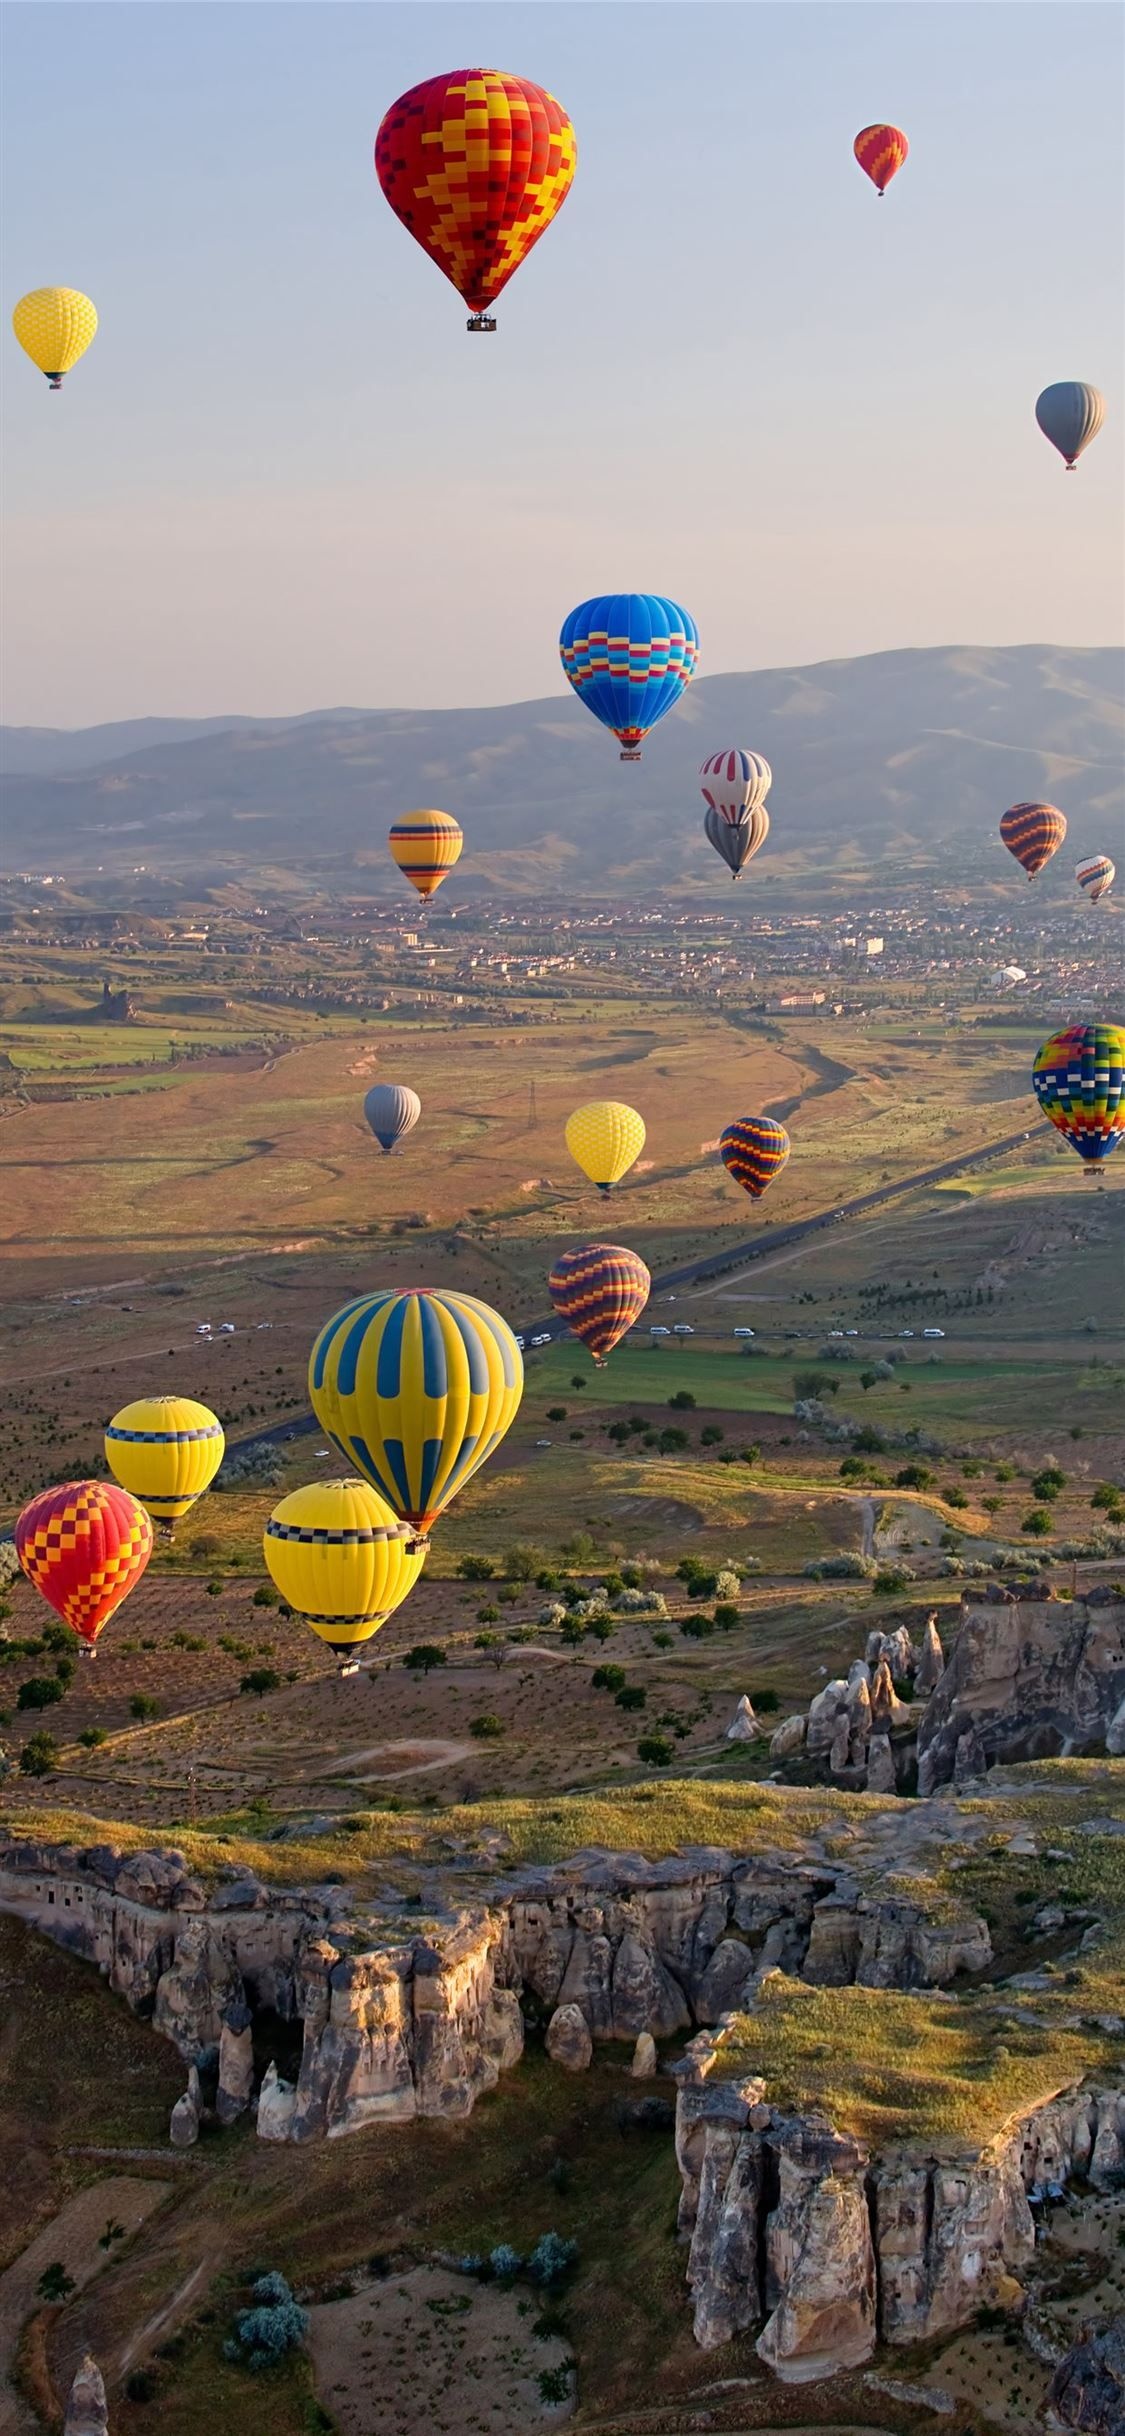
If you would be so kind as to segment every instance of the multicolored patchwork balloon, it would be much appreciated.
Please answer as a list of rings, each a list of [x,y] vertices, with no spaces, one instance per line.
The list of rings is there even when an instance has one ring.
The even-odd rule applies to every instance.
[[[903,131],[889,124],[877,123],[863,129],[855,139],[853,148],[855,157],[860,166],[876,186],[881,200],[888,185],[906,160],[909,149],[908,141]]]
[[[145,1506],[151,1516],[169,1529],[187,1513],[212,1482],[222,1462],[225,1445],[223,1426],[210,1408],[193,1399],[170,1395],[136,1400],[120,1410],[109,1423],[104,1440],[106,1459],[116,1480]]]
[[[1097,903],[1112,885],[1116,875],[1116,865],[1109,856],[1102,854],[1085,859],[1076,866],[1075,876],[1077,883],[1092,903]]]
[[[575,131],[565,111],[551,95],[528,80],[494,70],[473,68],[432,77],[401,95],[384,115],[375,143],[375,167],[384,196],[395,214],[471,309],[470,329],[493,329],[490,307],[561,208],[573,180],[577,154]]]
[[[640,1315],[648,1302],[652,1280],[646,1264],[627,1247],[594,1242],[560,1255],[547,1281],[554,1306],[573,1332],[589,1349],[598,1367]]]
[[[1067,824],[1065,815],[1053,805],[1039,802],[1027,802],[1014,805],[1003,816],[999,825],[1001,839],[1032,881],[1058,850],[1066,838]]]
[[[1072,1025],[1044,1042],[1034,1060],[1033,1087],[1042,1110],[1085,1163],[1102,1163],[1118,1144],[1125,1129],[1125,1031],[1114,1025]]]
[[[423,899],[431,897],[460,859],[464,842],[462,829],[454,817],[440,810],[427,809],[411,812],[393,825],[388,836],[389,849],[393,860]]]
[[[145,1508],[123,1488],[111,1483],[84,1481],[64,1484],[44,1490],[22,1509],[15,1523],[14,1538],[21,1569],[66,1624],[77,1634],[86,1655],[93,1657],[98,1636],[144,1572],[153,1548],[153,1527]]]
[[[314,1343],[309,1370],[309,1396],[319,1424],[348,1464],[356,1468],[418,1536],[424,1537],[451,1499],[493,1453],[515,1418],[523,1392],[523,1361],[515,1337],[502,1317],[481,1300],[461,1294],[417,1289],[378,1291],[346,1306],[328,1322]]]
[[[284,1498],[270,1517],[263,1538],[263,1553],[270,1576],[286,1601],[342,1660],[341,1672],[355,1672],[359,1652],[412,1590],[425,1562],[427,1548],[364,1479],[347,1479],[309,1483]]]
[[[784,1166],[790,1154],[790,1138],[783,1125],[767,1117],[746,1117],[730,1123],[720,1138],[719,1153],[729,1173],[754,1198],[760,1197]]]
[[[679,699],[695,672],[699,647],[698,632],[690,615],[673,601],[656,595],[631,594],[594,597],[571,611],[560,634],[560,653],[566,678],[592,714],[620,740],[622,760],[638,761],[642,739]]]

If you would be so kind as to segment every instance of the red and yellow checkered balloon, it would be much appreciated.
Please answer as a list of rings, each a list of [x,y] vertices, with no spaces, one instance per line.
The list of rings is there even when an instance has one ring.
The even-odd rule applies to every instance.
[[[576,137],[568,116],[552,96],[525,79],[492,70],[468,69],[434,77],[408,91],[392,104],[378,128],[374,164],[385,197],[398,218],[448,278],[474,314],[486,313],[556,214],[570,188],[576,165]]]
[[[137,1499],[116,1484],[85,1480],[45,1489],[22,1510],[15,1524],[15,1545],[23,1572],[92,1654],[98,1635],[142,1575],[153,1547],[153,1531],[149,1516]]]

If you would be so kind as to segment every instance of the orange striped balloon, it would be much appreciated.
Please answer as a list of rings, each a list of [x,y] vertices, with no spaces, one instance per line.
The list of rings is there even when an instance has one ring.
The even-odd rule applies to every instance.
[[[854,141],[854,155],[860,166],[876,186],[881,199],[887,186],[906,160],[909,149],[908,141],[904,133],[893,125],[880,123],[864,128]]]
[[[651,1276],[646,1264],[628,1248],[613,1244],[593,1243],[561,1254],[550,1274],[548,1284],[553,1303],[572,1331],[590,1350],[598,1366],[645,1309],[650,1294]]]
[[[464,842],[462,829],[454,817],[440,810],[427,809],[411,812],[391,827],[388,841],[392,858],[421,896],[426,899],[433,894],[460,859]]]
[[[1003,816],[999,825],[1001,839],[1032,881],[1065,841],[1067,826],[1065,815],[1053,805],[1039,802],[1025,802],[1013,806]]]
[[[784,1166],[790,1154],[790,1139],[784,1125],[765,1117],[747,1117],[734,1121],[724,1130],[719,1143],[720,1156],[729,1173],[753,1198],[758,1198]]]
[[[51,1488],[37,1495],[20,1513],[15,1523],[15,1545],[22,1570],[84,1645],[91,1657],[98,1635],[143,1573],[153,1549],[153,1528],[148,1513],[135,1497],[116,1484],[82,1480]]]

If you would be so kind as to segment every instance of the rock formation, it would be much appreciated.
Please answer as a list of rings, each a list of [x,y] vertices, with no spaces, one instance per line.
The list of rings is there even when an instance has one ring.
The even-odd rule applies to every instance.
[[[169,2135],[172,2145],[178,2148],[186,2148],[194,2145],[198,2138],[203,2108],[198,2069],[193,2065],[189,2072],[187,2089],[172,2108],[169,2130]]]
[[[552,2015],[546,2033],[546,2051],[550,2058],[567,2070],[576,2072],[588,2069],[593,2058],[593,2041],[585,2017],[576,2003],[568,2002],[558,2006]]]
[[[750,1741],[758,1739],[763,1733],[748,1695],[744,1694],[739,1699],[731,1722],[726,1731],[726,1739],[734,1741]]]
[[[956,1779],[958,1743],[971,1734],[973,1761],[979,1753],[986,1766],[1060,1754],[1082,1754],[1103,1750],[1125,1698],[1125,1598],[1106,1585],[1068,1602],[1022,1593],[1018,1601],[1004,1590],[964,1594],[958,1639],[922,1718],[918,1738],[918,1789],[923,1796]]]
[[[1089,2436],[1125,2436],[1125,2315],[1118,2315],[1100,2330],[1086,2324],[1055,2370],[1048,2395],[1051,2426],[1089,2432]]]
[[[108,2436],[108,2411],[104,2381],[97,2363],[88,2353],[83,2359],[73,2380],[67,2405],[63,2436]]]
[[[921,1649],[914,1674],[914,1689],[917,1696],[928,1697],[936,1687],[944,1668],[944,1652],[937,1625],[937,1615],[935,1610],[928,1615]]]
[[[760,2356],[785,2382],[806,2382],[861,2364],[874,2350],[876,2301],[875,2263],[865,2190],[866,2148],[815,2123],[801,2122],[780,2126],[771,2145],[778,2173],[778,2200],[766,2218],[764,2300],[771,2313],[755,2346]]]
[[[650,2033],[643,2031],[638,2035],[629,2069],[631,2077],[642,2079],[653,2077],[657,2069],[657,2053],[655,2042]]]
[[[219,2124],[228,2125],[248,2108],[253,2093],[254,2067],[251,2010],[244,2000],[238,1999],[228,2005],[222,2020],[219,2045],[216,2111]]]
[[[285,2142],[292,2138],[297,2101],[297,2086],[283,2080],[278,2073],[276,2063],[271,2062],[263,2078],[257,2108],[257,2131],[260,2138],[273,2142]]]
[[[783,1759],[794,1755],[804,1747],[806,1732],[806,1720],[803,1715],[795,1714],[784,1719],[771,1737],[769,1751],[771,1759]]]

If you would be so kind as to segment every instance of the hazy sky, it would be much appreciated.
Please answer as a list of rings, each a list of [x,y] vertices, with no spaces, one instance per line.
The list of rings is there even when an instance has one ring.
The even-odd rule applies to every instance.
[[[291,712],[317,705],[459,705],[562,692],[557,630],[572,604],[599,590],[653,588],[684,601],[701,628],[701,674],[928,643],[1119,640],[1122,578],[1122,17],[1116,6],[992,4],[725,4],[305,5],[12,5],[4,6],[3,308],[49,281],[86,288],[102,316],[93,349],[56,397],[0,330],[6,448],[3,716],[67,726],[146,713]],[[382,202],[371,160],[381,112],[410,83],[465,63],[508,67],[551,88],[577,124],[579,172],[559,219],[501,299],[495,337],[466,336],[464,307]],[[1041,386],[1075,376],[1107,391],[1110,421],[1073,478],[1036,432],[1032,405]],[[856,130],[886,116],[908,131],[912,155],[882,204],[851,158]]]

